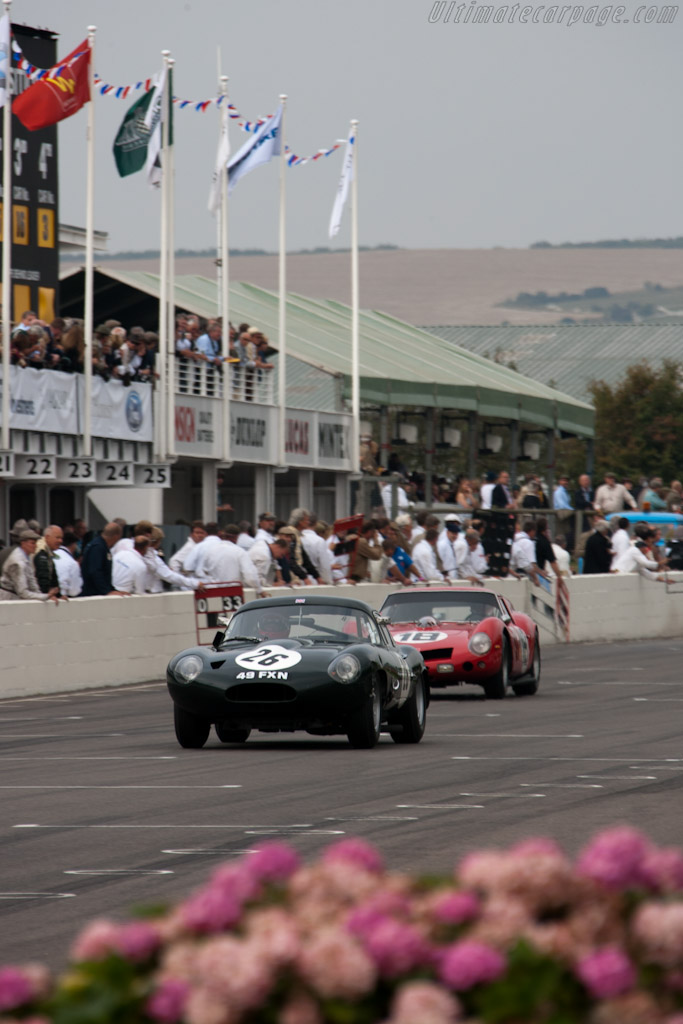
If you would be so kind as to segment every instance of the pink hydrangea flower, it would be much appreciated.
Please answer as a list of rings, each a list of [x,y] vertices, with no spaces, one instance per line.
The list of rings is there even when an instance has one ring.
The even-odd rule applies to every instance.
[[[159,934],[152,923],[141,921],[137,921],[120,926],[115,939],[115,951],[125,958],[132,961],[143,961],[147,959],[157,950],[160,941]]]
[[[215,933],[232,927],[240,920],[244,904],[260,894],[260,882],[255,872],[249,872],[243,863],[225,865],[215,871],[209,884],[190,897],[180,908],[183,924],[192,931]]]
[[[647,852],[641,866],[642,875],[647,884],[655,890],[665,892],[674,892],[683,889],[683,854],[677,848],[655,848]]]
[[[628,825],[606,830],[598,834],[582,851],[577,862],[577,872],[611,888],[619,888],[642,885],[647,881],[644,872],[644,864],[653,847],[644,835]]]
[[[320,995],[326,998],[357,1000],[372,990],[376,983],[377,971],[370,957],[351,936],[336,928],[319,928],[302,949],[298,959],[298,967],[303,979]]]
[[[76,961],[100,960],[109,956],[114,948],[119,929],[116,923],[106,919],[95,919],[80,933],[71,949],[71,958]]]
[[[518,843],[511,847],[510,853],[527,857],[533,857],[539,855],[545,855],[564,858],[564,854],[558,843],[554,840],[544,837],[532,837]]]
[[[396,977],[431,961],[432,950],[422,934],[411,924],[385,917],[375,922],[374,926],[363,937],[364,946],[377,966],[380,975],[384,977]]]
[[[676,969],[683,967],[683,903],[662,904],[653,902],[642,904],[635,913],[632,924],[633,934],[642,947],[645,962],[653,962],[665,967]]]
[[[276,1024],[323,1024],[323,1018],[317,1003],[309,996],[302,992],[297,992],[290,996],[278,1015]]]
[[[287,844],[275,842],[263,844],[249,854],[246,860],[246,867],[249,873],[260,880],[267,881],[283,881],[290,877],[299,866],[300,859],[297,853]]]
[[[593,997],[599,999],[608,999],[627,993],[636,983],[636,972],[630,960],[619,948],[608,947],[590,954],[580,960],[575,972]]]
[[[433,913],[437,920],[444,924],[459,925],[478,916],[480,909],[480,904],[475,894],[467,891],[459,891],[445,894],[433,905]]]
[[[384,865],[383,859],[375,847],[359,838],[351,838],[346,840],[342,840],[327,848],[323,855],[322,860],[323,864],[331,864],[337,862],[346,862],[354,865],[366,871],[379,874],[383,871]]]
[[[149,999],[146,1005],[146,1011],[149,1016],[163,1024],[176,1024],[183,1016],[190,988],[189,984],[184,980],[170,978],[163,981]]]
[[[25,972],[19,967],[8,966],[0,969],[0,1011],[14,1009],[30,1001],[34,996],[34,988]]]
[[[462,1009],[460,1003],[454,995],[435,983],[426,981],[416,981],[404,984],[397,991],[392,1003],[390,1019],[385,1024],[448,1024],[453,1024],[461,1018]]]
[[[471,941],[460,941],[447,948],[442,956],[439,971],[441,979],[451,988],[464,991],[476,985],[494,981],[504,973],[506,968],[506,961],[502,954],[485,944]]]

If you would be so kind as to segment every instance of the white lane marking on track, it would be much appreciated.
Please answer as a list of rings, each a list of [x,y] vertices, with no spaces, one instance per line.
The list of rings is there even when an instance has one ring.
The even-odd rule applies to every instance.
[[[69,893],[57,893],[35,892],[0,892],[0,899],[4,900],[21,899],[33,899],[37,898],[50,899],[73,898],[77,894]]]
[[[241,784],[221,784],[219,785],[0,785],[0,790],[8,789],[13,790],[127,790],[155,790],[162,789],[166,790],[187,789],[213,789],[242,788]]]
[[[489,718],[493,718],[500,717],[502,716],[498,713],[486,713],[485,717]]]
[[[266,829],[273,828],[294,830],[299,829],[311,829],[311,824],[300,824],[285,826],[232,825],[218,824],[135,824],[128,825],[116,824],[55,824],[21,823],[10,826],[14,828],[31,829],[158,829],[226,829],[239,830],[262,828]]]
[[[430,736],[434,736],[460,738],[521,738],[525,739],[534,738],[584,738],[584,734],[526,734],[522,733],[518,734],[514,733],[476,733],[474,732],[462,734],[457,733],[445,734],[436,734],[430,731]]]
[[[496,792],[490,793],[482,793],[462,792],[457,794],[462,797],[487,798],[534,798],[545,797],[545,794],[541,793],[527,793],[521,794],[517,792],[513,793]]]
[[[113,875],[119,876],[138,875],[169,875],[175,873],[169,869],[157,869],[153,870],[141,869],[122,869],[114,868],[112,869],[70,869],[63,872],[68,875],[81,875],[90,876]]]
[[[30,717],[6,717],[0,718],[0,723],[13,724],[26,722],[45,721],[37,716],[32,716]],[[65,721],[82,720],[83,716],[60,716],[56,718],[52,717],[51,716],[50,721]]]
[[[682,702],[683,698],[669,698],[635,697],[637,698],[632,698],[634,702]]]
[[[238,849],[234,850],[218,849],[196,848],[170,848],[160,850],[164,854],[178,855],[207,856],[232,856],[246,854],[254,852],[254,848]]]
[[[406,804],[396,805],[398,809],[437,809],[441,810],[454,809],[484,809],[484,805],[460,804],[430,804],[426,805]]]
[[[420,819],[415,816],[393,816],[384,815],[380,816],[348,816],[328,817],[324,820],[331,821],[415,821]]]
[[[25,756],[1,755],[0,761],[69,761],[73,760],[78,761],[101,761],[99,760],[108,761],[117,760],[165,761],[177,759],[177,755],[145,756],[135,755],[126,756],[124,755],[107,755],[89,756],[67,755],[52,756],[46,755]]]
[[[285,835],[292,834],[292,830],[287,828],[264,828],[262,829],[245,829],[245,835]],[[343,835],[346,833],[342,830],[319,830],[312,829],[305,832],[295,833],[301,836],[316,835]]]
[[[603,788],[603,786],[596,784],[575,784],[563,783],[541,782],[535,783],[520,783],[520,786],[527,787],[568,788],[593,789]]]
[[[450,759],[457,760],[490,760],[515,761],[538,760],[560,762],[579,761],[617,763],[630,761],[634,759],[617,757],[612,758],[581,756],[557,756],[529,755],[509,756],[493,755],[489,756],[477,755],[451,755]],[[644,758],[639,759],[643,762],[662,760],[669,762],[682,762],[681,758]]]
[[[578,775],[577,778],[599,778],[605,781],[620,780],[626,780],[630,781],[635,780],[656,780],[657,776],[647,775],[617,776],[591,775]]]

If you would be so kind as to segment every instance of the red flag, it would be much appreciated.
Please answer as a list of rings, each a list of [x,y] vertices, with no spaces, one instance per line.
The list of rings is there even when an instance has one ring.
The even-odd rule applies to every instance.
[[[50,72],[55,77],[46,77],[38,80],[16,98],[12,105],[12,111],[27,129],[33,131],[52,125],[76,113],[90,98],[89,75],[91,52],[87,39]]]

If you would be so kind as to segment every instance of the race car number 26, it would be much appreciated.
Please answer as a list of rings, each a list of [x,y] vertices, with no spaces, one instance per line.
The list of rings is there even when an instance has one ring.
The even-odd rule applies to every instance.
[[[301,654],[296,651],[286,649],[275,644],[270,644],[259,647],[255,650],[239,655],[235,658],[235,663],[243,668],[254,669],[287,669],[296,665],[301,659]]]

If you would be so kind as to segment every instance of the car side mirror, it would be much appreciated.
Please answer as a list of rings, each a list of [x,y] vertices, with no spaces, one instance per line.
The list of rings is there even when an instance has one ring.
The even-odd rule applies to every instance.
[[[218,650],[224,641],[226,635],[224,630],[218,630],[214,636],[213,640],[212,645],[214,649]]]
[[[387,626],[391,624],[391,619],[387,616],[376,615],[376,620],[380,625]]]

